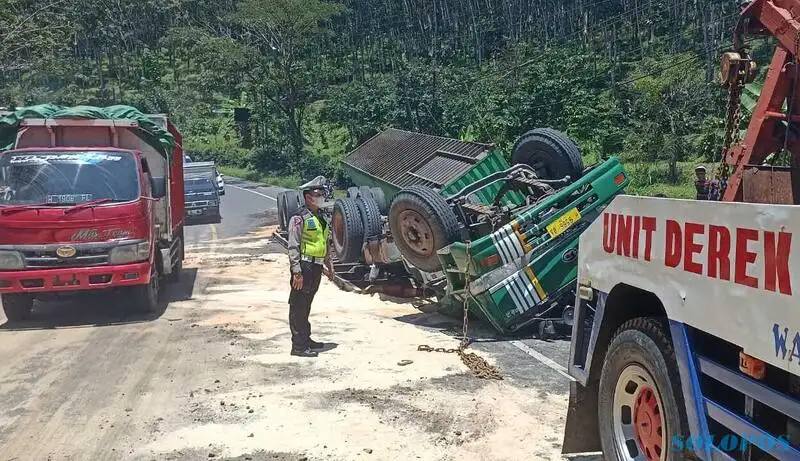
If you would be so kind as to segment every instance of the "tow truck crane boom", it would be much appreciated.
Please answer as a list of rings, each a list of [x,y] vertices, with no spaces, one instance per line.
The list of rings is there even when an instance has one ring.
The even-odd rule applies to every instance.
[[[800,0],[754,0],[743,9],[734,32],[734,52],[725,53],[722,58],[722,82],[730,91],[721,177],[727,180],[727,187],[722,197],[723,201],[794,204],[800,203],[800,173],[795,169],[800,163],[799,139],[784,127],[800,120],[800,92],[797,87],[800,74],[797,61],[800,48],[800,20]],[[756,76],[756,66],[745,50],[746,36],[774,36],[778,41],[760,97],[754,110],[744,140],[738,141],[739,96],[744,85],[753,81]],[[764,163],[771,154],[778,154],[786,151],[793,152],[789,167],[765,167]]]

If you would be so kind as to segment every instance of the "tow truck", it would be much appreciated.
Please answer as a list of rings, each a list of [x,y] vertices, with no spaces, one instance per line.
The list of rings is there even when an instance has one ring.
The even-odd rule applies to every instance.
[[[617,196],[580,237],[576,297],[569,367],[572,379],[563,450],[564,454],[602,451],[607,460],[800,460],[800,284],[800,261],[795,234],[800,232],[799,144],[794,126],[800,119],[800,68],[798,64],[800,0],[755,0],[744,6],[734,33],[734,51],[723,54],[721,80],[730,93],[725,138],[716,181],[722,192],[719,200],[709,201]],[[745,36],[773,36],[778,44],[743,139],[739,132],[741,90],[756,79],[756,65],[745,49]]]

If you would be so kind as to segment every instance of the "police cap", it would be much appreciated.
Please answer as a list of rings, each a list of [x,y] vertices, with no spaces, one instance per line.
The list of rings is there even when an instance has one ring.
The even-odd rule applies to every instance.
[[[303,192],[309,192],[315,190],[324,190],[325,188],[326,180],[324,176],[318,176],[310,181],[300,186],[300,190]]]

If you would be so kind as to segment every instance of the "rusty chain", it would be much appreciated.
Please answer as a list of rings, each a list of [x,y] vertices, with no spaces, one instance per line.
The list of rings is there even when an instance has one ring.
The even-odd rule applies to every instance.
[[[720,161],[717,173],[717,178],[724,181],[728,179],[730,173],[727,161],[728,154],[731,146],[739,144],[741,136],[740,130],[741,116],[741,106],[740,102],[742,90],[742,86],[737,82],[730,85],[726,112],[725,131],[723,144]]]
[[[471,296],[470,285],[470,277],[472,260],[470,248],[471,242],[466,242],[466,254],[467,258],[464,294],[462,330],[462,339],[457,349],[433,348],[427,345],[419,345],[417,351],[451,353],[457,353],[462,361],[473,373],[477,377],[483,379],[492,379],[501,380],[503,379],[497,368],[489,363],[484,359],[476,354],[471,352],[465,352],[466,347],[469,345],[468,334],[468,319],[469,301]]]

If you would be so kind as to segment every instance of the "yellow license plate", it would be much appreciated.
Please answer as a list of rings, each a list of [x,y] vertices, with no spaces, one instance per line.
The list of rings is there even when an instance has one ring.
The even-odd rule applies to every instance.
[[[571,226],[581,219],[581,215],[577,208],[573,208],[546,227],[547,232],[550,234],[551,238],[554,238],[566,231]]]

